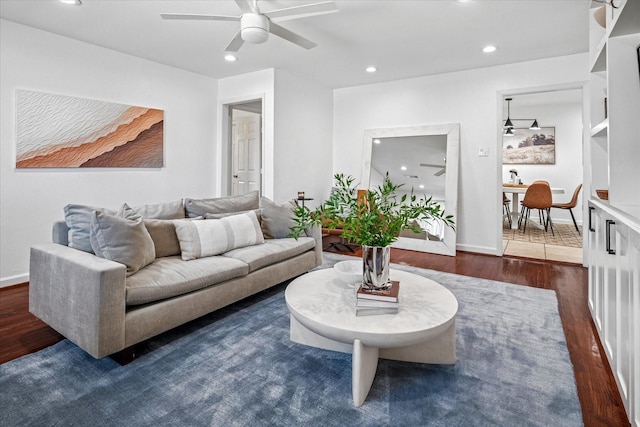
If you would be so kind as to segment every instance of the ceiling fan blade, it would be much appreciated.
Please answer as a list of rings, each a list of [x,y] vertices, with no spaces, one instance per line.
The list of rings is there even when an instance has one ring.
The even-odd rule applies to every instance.
[[[235,0],[236,3],[243,13],[257,13],[254,9],[253,4],[254,3],[250,1],[252,0]]]
[[[442,175],[446,172],[446,168],[444,168],[439,171],[435,173],[434,172],[434,176],[438,177]]]
[[[444,168],[445,166],[446,165],[436,164],[432,164],[420,163],[420,166],[425,167],[435,167]]]
[[[235,35],[226,48],[225,47],[225,52],[236,52],[241,48],[244,43],[244,42],[241,36],[241,31],[239,30]]]
[[[323,2],[280,9],[263,13],[263,14],[273,20],[282,21],[296,19],[311,16],[336,12],[339,11],[334,1],[327,1]]]
[[[240,21],[240,16],[214,15],[192,14],[186,14],[164,13],[159,14],[163,19],[172,20],[203,20],[226,21]]]
[[[300,46],[306,49],[310,49],[317,46],[317,44],[299,35],[276,24],[272,22],[270,24],[269,31],[273,34],[291,42]]]

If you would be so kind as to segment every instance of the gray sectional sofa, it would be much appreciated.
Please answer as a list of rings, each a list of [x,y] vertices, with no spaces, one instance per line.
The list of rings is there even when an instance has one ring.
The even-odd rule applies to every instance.
[[[209,199],[186,199],[168,203],[130,208],[125,203],[118,211],[82,205],[66,205],[65,221],[55,222],[53,229],[53,243],[36,245],[31,248],[30,264],[29,310],[96,359],[119,352],[156,335],[308,271],[322,263],[321,233],[319,229],[310,230],[308,237],[288,238],[292,205],[278,205],[254,192],[243,196]]]

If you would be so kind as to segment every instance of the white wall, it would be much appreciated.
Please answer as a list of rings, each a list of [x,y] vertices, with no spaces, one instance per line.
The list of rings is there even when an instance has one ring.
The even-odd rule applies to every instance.
[[[214,146],[217,91],[217,80],[165,66],[0,19],[0,286],[27,281],[30,245],[51,241],[51,228],[53,221],[63,219],[63,206],[71,202],[116,208],[124,202],[134,205],[174,200],[184,197],[212,196],[215,190],[214,166],[216,161]],[[165,111],[164,134],[164,167],[159,169],[15,169],[15,92],[17,88],[33,90],[161,109]]]
[[[263,194],[279,203],[295,198],[298,191],[305,191],[307,196],[316,199],[308,205],[312,206],[328,196],[332,179],[332,91],[313,82],[280,69],[269,69],[256,72],[220,79],[218,84],[219,106],[218,146],[220,160],[224,158],[225,137],[224,130],[224,105],[259,97],[263,97]],[[219,170],[225,169],[221,163]]]
[[[553,194],[553,202],[568,202],[578,184],[583,182],[583,143],[582,104],[571,103],[569,104],[561,104],[526,106],[518,108],[511,107],[511,116],[516,117],[536,118],[542,127],[555,127],[556,149],[556,163],[552,165],[502,165],[502,176],[503,182],[509,182],[510,177],[509,170],[513,168],[517,169],[519,178],[526,184],[538,179],[548,180],[552,187],[564,188],[566,194]],[[556,223],[565,223],[574,225],[568,210],[553,209],[551,213],[552,220]],[[582,222],[582,211],[581,207],[582,195],[581,191],[578,201],[578,208],[572,209],[579,226]]]
[[[223,106],[230,104],[261,98],[263,106],[262,131],[263,169],[262,180],[263,194],[268,197],[273,198],[274,190],[274,101],[275,69],[266,69],[261,71],[239,75],[218,80],[218,109],[217,120],[218,126],[216,147],[218,163],[216,165],[216,173],[218,185],[217,190],[218,195],[226,195],[227,189],[223,187],[224,179],[223,175],[227,169],[222,163],[226,153],[228,142],[226,138],[228,133],[226,112]]]
[[[281,202],[295,198],[298,191],[304,191],[306,196],[315,199],[307,204],[312,208],[329,196],[333,175],[332,160],[333,156],[332,129],[333,94],[331,90],[283,70],[276,70],[275,123],[275,200]]]
[[[575,55],[479,69],[341,89],[334,91],[334,129],[333,154],[334,172],[344,172],[360,178],[363,151],[363,130],[372,128],[450,123],[460,123],[461,132],[457,235],[458,249],[495,254],[501,252],[497,245],[498,225],[502,206],[499,188],[502,178],[497,156],[501,154],[500,117],[498,111],[502,110],[500,93],[527,88],[539,88],[584,81],[588,79],[588,54]],[[489,157],[478,157],[479,148],[489,148]]]

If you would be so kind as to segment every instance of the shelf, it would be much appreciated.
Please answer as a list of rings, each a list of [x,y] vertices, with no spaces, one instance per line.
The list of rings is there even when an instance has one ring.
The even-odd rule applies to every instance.
[[[631,424],[639,427],[640,401],[638,394],[640,383],[637,361],[640,356],[640,333],[636,319],[640,311],[640,300],[633,294],[640,284],[640,280],[631,273],[640,262],[640,193],[637,188],[640,181],[640,145],[637,140],[640,133],[640,90],[638,83],[638,61],[636,50],[640,42],[640,0],[590,1],[589,41],[590,89],[589,111],[591,122],[590,136],[584,164],[588,166],[588,193],[601,189],[609,189],[609,200],[601,200],[590,194],[589,201],[589,223],[594,225],[588,236],[589,270],[589,307],[602,345],[605,351]],[[607,26],[604,30],[595,19],[595,13],[605,1]],[[613,243],[615,252],[604,249]]]
[[[606,56],[607,38],[603,37],[601,41],[598,44],[595,51],[595,55],[592,59],[591,68],[591,72],[599,72],[606,71],[607,67],[606,60]]]
[[[609,32],[609,37],[616,37],[640,32],[640,2],[637,0],[627,0],[624,6],[618,14],[615,20],[611,25],[611,29]]]
[[[606,137],[608,133],[609,120],[608,118],[606,119],[592,127],[591,132],[591,136],[595,138],[600,137]]]

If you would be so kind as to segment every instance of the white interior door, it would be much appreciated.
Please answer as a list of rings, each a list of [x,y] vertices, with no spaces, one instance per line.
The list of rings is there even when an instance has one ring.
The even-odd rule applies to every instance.
[[[261,189],[261,118],[259,114],[240,112],[237,118],[234,110],[233,125],[233,130],[231,172],[231,191],[232,195],[239,195],[247,193],[251,191]]]

